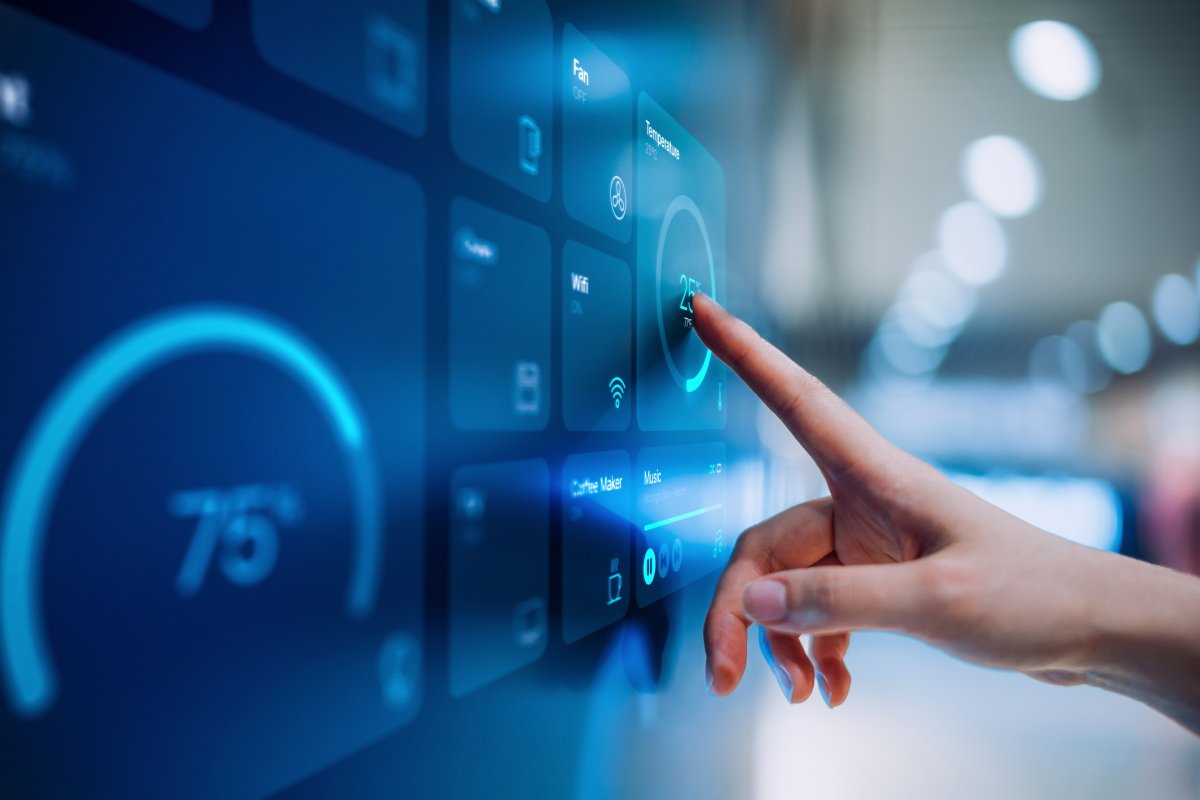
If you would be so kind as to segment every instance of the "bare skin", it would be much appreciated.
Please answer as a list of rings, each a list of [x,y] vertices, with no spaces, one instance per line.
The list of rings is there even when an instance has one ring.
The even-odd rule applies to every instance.
[[[720,696],[734,691],[746,669],[749,625],[757,623],[763,632],[761,644],[790,703],[804,701],[817,683],[831,708],[845,702],[852,681],[843,659],[853,630],[889,630],[911,635],[971,663],[1019,671],[1040,680],[1061,685],[1090,684],[1138,698],[1200,734],[1200,580],[1168,569],[1074,544],[1023,522],[949,481],[939,471],[889,443],[829,389],[709,298],[695,296],[694,329],[716,356],[729,365],[780,419],[817,463],[829,486],[831,496],[795,506],[751,528],[741,536],[716,590],[704,627],[710,690]],[[814,634],[807,653],[797,635]]]

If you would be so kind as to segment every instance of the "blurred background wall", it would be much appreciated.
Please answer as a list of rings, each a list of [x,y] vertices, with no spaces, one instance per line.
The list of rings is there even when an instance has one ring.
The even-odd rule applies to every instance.
[[[942,466],[975,491],[1056,533],[1197,573],[1200,543],[1200,154],[1196,145],[1200,122],[1200,7],[1191,2],[952,2],[948,0],[816,0],[771,4],[770,139],[765,165],[765,249],[756,304],[794,357],[847,396],[886,436]],[[838,796],[1011,797],[1015,796],[1182,797],[1200,793],[1200,746],[1173,724],[1130,702],[1089,689],[1060,690],[958,664],[895,636],[857,636],[849,660],[858,682],[848,704],[827,717],[824,708],[786,709],[766,686],[757,763],[762,797],[795,797],[802,790]],[[776,465],[771,508],[824,492],[818,478],[775,421],[763,416],[758,430]]]

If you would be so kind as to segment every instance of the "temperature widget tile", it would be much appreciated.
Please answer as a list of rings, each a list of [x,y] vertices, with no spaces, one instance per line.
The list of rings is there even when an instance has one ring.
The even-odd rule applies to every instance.
[[[550,244],[544,230],[459,197],[451,206],[450,305],[450,400],[452,421],[465,430],[542,430],[548,422],[551,379],[550,364]]]
[[[629,426],[632,359],[632,282],[628,266],[623,262],[573,241],[567,241],[563,251],[563,358],[562,383],[564,424],[571,431],[624,431]]]
[[[265,60],[279,72],[322,93],[380,119],[414,136],[424,133],[426,117],[426,3],[403,0],[341,0],[325,3],[285,0],[253,0],[252,21],[254,39]]]
[[[627,610],[632,589],[629,558],[633,487],[630,480],[630,458],[624,451],[573,455],[566,460],[563,471],[562,620],[564,641],[571,643],[622,618]]]
[[[633,144],[632,129],[633,99],[629,79],[614,62],[570,24],[563,31],[563,198],[568,215],[621,242],[629,242],[634,218],[632,211]]]
[[[545,461],[535,459],[460,468],[453,476],[451,490],[452,515],[449,587],[450,687],[452,695],[460,698],[540,658],[546,649],[549,575],[549,474]]]
[[[637,530],[634,563],[637,603],[643,607],[715,570],[722,564],[725,552],[726,488],[725,466],[726,450],[724,443],[648,448],[639,452],[637,464],[638,495],[635,518]]]
[[[721,301],[724,290],[725,268],[724,176],[719,165],[700,143],[643,92],[638,101],[637,251],[638,299],[637,352],[637,418],[641,430],[690,430],[723,428],[725,423],[725,369],[691,330],[691,298],[699,290]]]
[[[61,171],[0,170],[0,238],[5,244],[5,291],[0,294],[0,371],[11,376],[0,417],[0,455],[7,496],[0,554],[0,583],[11,600],[0,619],[0,735],[3,796],[232,797],[269,795],[399,728],[416,714],[423,692],[425,425],[426,337],[426,209],[422,188],[409,177],[19,11],[0,4],[0,72],[21,75],[31,88],[28,142]],[[51,757],[71,769],[47,769]]]
[[[554,63],[553,29],[550,12],[543,0],[457,0],[451,3],[450,55],[451,142],[457,155],[467,164],[543,202],[549,200],[552,184],[552,122]]]

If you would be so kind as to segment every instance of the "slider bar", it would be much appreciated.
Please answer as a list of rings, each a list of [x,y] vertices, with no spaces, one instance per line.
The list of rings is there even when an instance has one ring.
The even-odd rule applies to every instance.
[[[718,509],[722,508],[723,504],[717,504],[684,513],[669,518],[653,522],[644,526],[643,531],[646,532],[690,518],[702,515]]]

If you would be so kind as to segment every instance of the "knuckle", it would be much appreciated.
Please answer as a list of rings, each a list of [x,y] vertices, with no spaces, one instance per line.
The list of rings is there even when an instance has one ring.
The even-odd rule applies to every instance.
[[[942,560],[930,560],[923,570],[922,581],[925,585],[925,596],[928,607],[923,615],[937,631],[947,633],[970,625],[976,613],[976,599],[978,595],[977,581],[969,567],[950,559]]]
[[[840,582],[833,572],[820,571],[811,573],[802,584],[794,608],[798,623],[802,625],[822,625],[833,619],[838,608],[838,599],[840,595]]]
[[[968,570],[953,560],[932,560],[926,565],[925,579],[932,602],[939,608],[951,608],[961,606],[970,595],[972,581]]]
[[[751,558],[761,555],[766,545],[767,534],[764,525],[760,523],[746,529],[737,537],[730,555],[731,563],[746,558]]]
[[[785,384],[780,384],[782,398],[776,415],[785,420],[799,419],[803,416],[805,400],[804,394],[793,387],[789,387]]]

